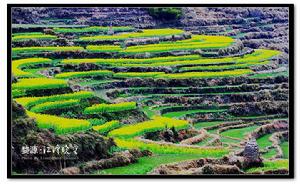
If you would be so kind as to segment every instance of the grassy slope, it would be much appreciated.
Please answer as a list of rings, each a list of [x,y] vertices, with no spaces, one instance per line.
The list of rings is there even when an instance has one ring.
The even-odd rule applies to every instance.
[[[268,134],[264,135],[261,137],[257,139],[257,143],[260,149],[264,149],[265,147],[273,145],[272,144],[272,143],[269,139],[269,137],[273,134]]]
[[[289,157],[289,142],[286,141],[280,144],[280,145],[283,151],[284,157],[286,159],[290,158]]]
[[[287,169],[289,165],[288,166],[289,161],[287,160],[277,160],[275,161],[265,161],[264,163],[264,167],[254,168],[250,168],[250,169],[246,171],[249,172],[260,172],[270,170],[283,169]]]
[[[131,175],[140,175],[145,174],[155,168],[162,164],[164,164],[182,161],[199,158],[198,155],[192,154],[168,154],[164,155],[159,155],[148,157],[143,157],[139,159],[137,163],[131,164],[127,166],[112,168],[104,170],[97,171],[96,173],[99,174],[110,174]]]
[[[165,114],[163,114],[163,116],[173,118],[178,118],[188,114],[204,113],[222,112],[226,111],[226,109],[218,109],[216,110],[193,110],[183,111],[169,112]]]
[[[257,128],[259,127],[255,125],[254,126],[244,127],[246,128],[232,129],[228,130],[221,133],[221,135],[225,136],[239,139],[243,139],[246,134],[251,132]]]

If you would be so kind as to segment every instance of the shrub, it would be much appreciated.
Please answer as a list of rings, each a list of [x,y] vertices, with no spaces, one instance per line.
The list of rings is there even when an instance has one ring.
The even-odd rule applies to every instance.
[[[123,103],[113,104],[97,104],[90,107],[87,107],[84,111],[85,114],[93,114],[109,112],[116,112],[128,110],[132,110],[137,108],[136,106],[136,102],[121,102]]]
[[[181,8],[174,8],[171,7],[167,8],[148,8],[148,11],[150,15],[158,19],[163,20],[170,20],[179,19],[182,15],[183,13]]]

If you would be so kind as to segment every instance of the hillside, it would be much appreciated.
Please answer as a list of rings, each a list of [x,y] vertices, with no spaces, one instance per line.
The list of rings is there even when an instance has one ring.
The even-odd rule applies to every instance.
[[[180,9],[183,14],[171,20],[155,16],[146,8],[14,8],[12,12],[12,79],[13,115],[12,132],[16,133],[13,139],[13,172],[17,174],[89,174],[102,175],[113,174],[192,175],[215,174],[288,174],[289,150],[289,77],[288,8],[197,8],[187,7]],[[66,146],[66,143],[75,145],[76,152],[58,154],[40,153],[39,148],[45,147]],[[25,146],[37,146],[37,153],[21,154]],[[42,160],[46,157],[50,158],[50,162]]]

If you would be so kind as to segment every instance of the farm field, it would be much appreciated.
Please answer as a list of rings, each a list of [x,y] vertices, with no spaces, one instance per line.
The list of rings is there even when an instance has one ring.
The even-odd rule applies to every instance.
[[[289,78],[288,67],[283,61],[284,51],[271,47],[251,48],[243,44],[244,35],[232,36],[226,34],[229,30],[220,33],[224,34],[202,33],[174,26],[142,29],[130,24],[126,25],[88,25],[76,26],[70,23],[75,20],[44,19],[41,23],[46,22],[55,24],[47,27],[43,24],[27,24],[14,25],[12,36],[12,92],[14,129],[26,129],[27,135],[15,136],[28,146],[27,139],[31,141],[37,139],[37,145],[54,145],[70,143],[78,146],[75,158],[66,154],[53,154],[48,156],[62,158],[63,164],[56,163],[55,159],[40,169],[36,168],[39,161],[30,166],[30,162],[21,165],[16,163],[13,170],[14,174],[49,174],[54,167],[55,174],[71,175],[75,174],[102,175],[157,175],[166,174],[203,175],[207,166],[219,165],[223,174],[223,164],[232,170],[234,174],[274,174],[278,173],[289,174]],[[254,145],[258,148],[251,155],[257,155],[255,166],[246,152]],[[198,160],[207,160],[206,164],[192,168],[191,164]],[[243,161],[240,167],[225,160],[233,158]],[[54,26],[58,22],[66,24]]]

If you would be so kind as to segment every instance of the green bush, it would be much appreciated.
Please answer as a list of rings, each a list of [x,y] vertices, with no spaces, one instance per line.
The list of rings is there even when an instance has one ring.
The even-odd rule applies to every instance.
[[[169,7],[171,8],[149,8],[149,14],[154,17],[161,20],[171,20],[178,19],[182,16],[183,12],[182,14],[182,9],[180,8],[173,8]]]

